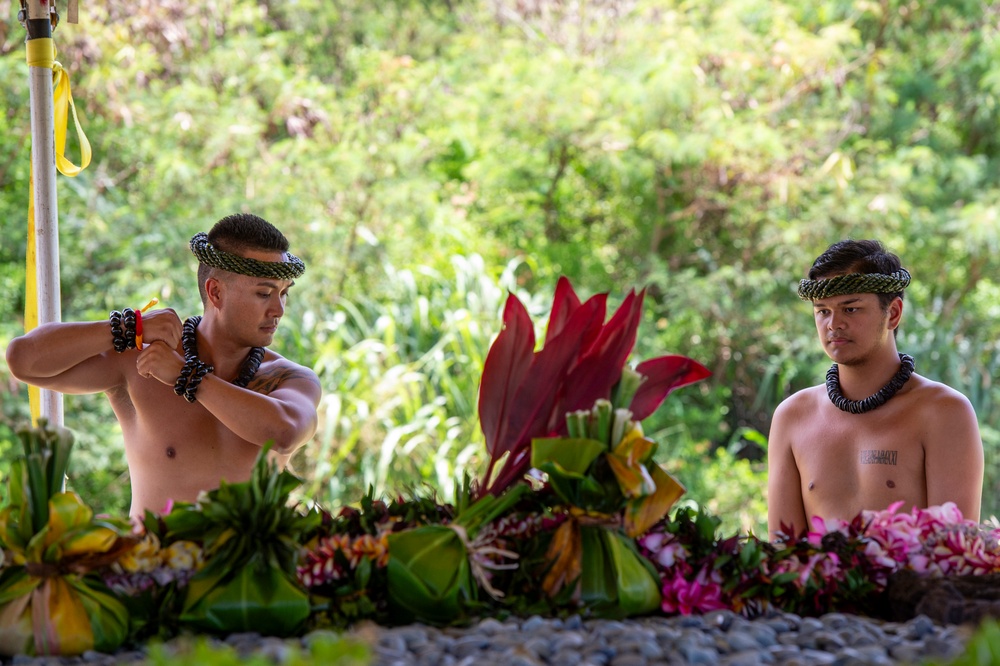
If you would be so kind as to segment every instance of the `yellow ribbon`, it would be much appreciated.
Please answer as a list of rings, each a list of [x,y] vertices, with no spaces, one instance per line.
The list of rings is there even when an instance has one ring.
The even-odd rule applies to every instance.
[[[54,112],[56,163],[59,172],[66,176],[75,177],[89,165],[92,157],[92,149],[80,123],[72,96],[70,83],[68,74],[59,62],[55,60],[56,52],[54,41],[50,38],[39,38],[26,41],[26,58],[28,66],[51,69],[53,74]],[[66,138],[70,111],[72,115],[81,152],[81,163],[78,167],[65,157]]]
[[[73,100],[68,73],[56,59],[56,49],[52,38],[39,38],[26,41],[26,60],[29,67],[38,67],[53,70],[55,160],[58,171],[66,176],[75,177],[89,165],[92,157],[92,148],[81,126]],[[33,168],[32,164],[29,180],[28,227],[26,261],[26,285],[25,330],[29,331],[38,326],[37,250],[35,246],[35,222]],[[66,138],[70,111],[73,118],[81,153],[81,162],[79,167],[65,157]],[[40,413],[40,393],[37,387],[29,386],[29,399],[32,419],[36,424]]]

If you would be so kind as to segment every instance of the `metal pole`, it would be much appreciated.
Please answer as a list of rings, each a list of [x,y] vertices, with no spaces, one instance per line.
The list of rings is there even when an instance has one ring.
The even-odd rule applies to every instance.
[[[41,67],[29,67],[29,74],[32,162],[34,185],[34,227],[37,261],[38,324],[61,321],[58,211],[56,179],[54,114],[52,70]],[[27,0],[27,40],[52,38],[52,27],[49,3],[41,0]],[[56,426],[63,426],[63,394],[43,388],[40,392],[40,415]]]

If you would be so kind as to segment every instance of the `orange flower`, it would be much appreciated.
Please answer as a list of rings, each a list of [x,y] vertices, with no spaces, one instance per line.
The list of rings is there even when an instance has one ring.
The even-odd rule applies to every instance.
[[[386,566],[388,559],[388,548],[387,541],[384,535],[380,537],[375,537],[371,535],[363,535],[355,540],[352,546],[351,562],[355,567],[361,557],[366,557],[375,562],[377,566],[382,567]]]

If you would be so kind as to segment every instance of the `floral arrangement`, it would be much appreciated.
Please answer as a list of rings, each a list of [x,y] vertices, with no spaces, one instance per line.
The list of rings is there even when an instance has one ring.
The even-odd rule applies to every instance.
[[[672,615],[731,609],[751,618],[773,607],[811,616],[831,611],[873,613],[893,573],[906,569],[924,576],[981,575],[1000,571],[1000,531],[965,519],[953,504],[901,512],[899,503],[879,512],[863,512],[851,521],[813,520],[812,530],[771,543],[749,535],[720,535],[720,520],[702,509],[675,506],[685,489],[654,460],[657,443],[646,437],[641,424],[672,391],[709,376],[705,367],[683,356],[664,356],[628,366],[639,323],[643,293],[631,292],[606,322],[606,293],[581,301],[566,280],[559,280],[542,345],[537,350],[533,324],[515,295],[507,298],[503,327],[486,358],[478,407],[489,459],[484,476],[461,484],[453,506],[430,497],[379,499],[370,491],[357,505],[334,513],[289,502],[300,479],[269,464],[262,450],[249,482],[223,485],[161,515],[148,514],[134,532],[126,522],[96,517],[74,494],[60,492],[72,437],[45,427],[24,431],[25,457],[11,469],[9,503],[0,513],[0,654],[78,654],[89,649],[112,651],[124,642],[167,636],[186,629],[218,634],[247,631],[289,636],[317,627],[342,627],[363,619],[389,624],[421,621],[444,626],[487,615],[576,613],[612,619],[654,613]]]
[[[812,530],[773,544],[748,536],[720,537],[717,533],[719,518],[684,508],[639,539],[641,552],[656,565],[662,581],[663,601],[660,609],[667,614],[687,614],[727,608],[751,617],[771,607],[806,615],[837,611],[869,614],[878,607],[892,573],[906,569],[922,576],[981,575],[1000,572],[1000,529],[965,519],[953,502],[899,514],[902,503],[896,503],[882,511],[863,511],[851,521],[812,519]]]
[[[24,456],[14,461],[9,478],[9,504],[0,511],[0,545],[4,546],[0,572],[0,654],[76,654],[91,650],[113,649],[127,637],[129,625],[126,607],[93,573],[127,553],[135,542],[126,522],[95,516],[77,494],[61,490],[73,442],[70,431],[50,427],[43,419],[36,429],[22,429],[18,433],[24,449]]]
[[[989,526],[965,519],[955,504],[950,502],[924,509],[914,508],[908,513],[898,513],[903,503],[898,501],[881,512],[866,511],[861,514],[862,521],[866,526],[864,532],[866,537],[865,554],[872,561],[877,563],[891,573],[900,569],[908,569],[922,575],[937,577],[948,575],[983,575],[1000,571],[1000,527]],[[844,521],[823,521],[814,518],[815,534],[848,534],[852,527]]]

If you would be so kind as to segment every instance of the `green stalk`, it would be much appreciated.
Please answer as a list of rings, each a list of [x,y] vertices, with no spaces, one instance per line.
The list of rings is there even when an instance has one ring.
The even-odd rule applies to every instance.
[[[478,500],[456,518],[455,523],[465,526],[469,539],[474,538],[480,528],[505,513],[518,502],[531,487],[523,483],[518,483],[497,498],[488,494]]]
[[[569,439],[585,439],[589,437],[588,430],[588,424],[591,414],[589,411],[583,410],[577,411],[566,413],[567,430]]]
[[[37,433],[33,428],[22,428],[18,430],[17,434],[21,440],[25,457],[35,453],[39,447],[36,445]],[[44,419],[39,419],[40,423],[44,423]]]
[[[49,499],[48,492],[49,485],[46,478],[46,473],[47,452],[39,452],[25,457],[28,480],[28,492],[31,510],[31,521],[34,535],[40,532],[49,520],[48,504]]]
[[[614,388],[612,395],[612,399],[613,403],[616,408],[627,408],[630,404],[635,395],[645,378],[633,369],[627,366],[623,369],[621,378]]]
[[[608,446],[614,443],[610,441],[612,421],[612,403],[604,399],[600,399],[595,402],[593,410],[595,416],[594,431],[592,434],[592,438]]]
[[[51,450],[51,456],[49,460],[48,497],[50,498],[64,489],[64,482],[74,441],[72,434],[69,430],[60,428],[54,435]]]
[[[632,412],[627,409],[620,408],[615,410],[611,439],[611,447],[616,446],[622,439],[626,433],[631,423]]]

